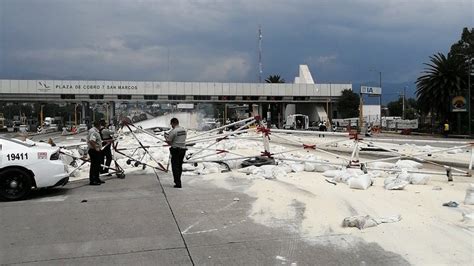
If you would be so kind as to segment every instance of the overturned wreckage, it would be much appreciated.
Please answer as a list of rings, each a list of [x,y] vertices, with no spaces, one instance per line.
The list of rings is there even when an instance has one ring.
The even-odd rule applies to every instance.
[[[417,182],[415,178],[422,179],[422,175],[446,175],[449,181],[452,181],[454,176],[471,176],[468,171],[430,160],[425,159],[421,157],[453,150],[471,148],[471,157],[468,170],[472,170],[474,158],[474,143],[462,142],[443,142],[444,145],[449,144],[455,146],[411,154],[405,154],[386,147],[380,138],[366,142],[355,130],[347,133],[335,132],[321,132],[273,129],[266,126],[261,120],[259,116],[255,116],[206,131],[197,133],[189,138],[186,143],[188,150],[184,163],[194,165],[204,163],[219,163],[228,171],[234,168],[253,166],[273,165],[285,162],[297,164],[303,164],[303,169],[293,169],[297,171],[322,171],[337,169],[358,169],[365,175],[368,171],[398,173],[401,178],[406,174],[410,175],[410,180],[398,180],[386,185],[387,189],[403,189],[405,183]],[[118,134],[129,134],[136,143],[133,147],[120,147],[120,139],[116,139],[112,147],[114,152],[126,158],[127,164],[144,169],[149,167],[156,171],[168,172],[169,168],[169,160],[156,158],[151,151],[155,149],[162,149],[167,147],[164,137],[159,134],[155,134],[133,124],[124,120]],[[256,151],[254,155],[243,155],[226,148],[218,147],[218,143],[223,143],[230,139],[239,141],[254,140],[260,140],[263,144],[263,150]],[[442,171],[424,171],[416,167],[385,167],[386,161],[403,160],[407,159],[439,167]],[[391,156],[387,158],[380,158],[362,161],[358,155],[362,145],[368,145],[387,152]],[[297,139],[288,137],[288,134],[325,135],[340,137],[340,140],[329,140],[322,144],[305,143]],[[311,150],[332,157],[339,162],[334,162],[312,158],[297,158],[285,155],[300,150]],[[352,140],[352,151],[350,156],[342,155],[329,148],[330,146],[348,140]],[[271,144],[274,139],[296,147],[276,152],[271,151]],[[144,145],[136,133],[145,134],[156,141],[154,145]],[[111,169],[124,176],[124,171],[115,160],[116,167]],[[353,186],[366,187],[371,182],[365,182],[361,185],[354,182]],[[253,133],[259,133],[258,137],[241,133]],[[233,131],[223,131],[229,128],[239,126]],[[417,140],[409,140],[413,143]]]

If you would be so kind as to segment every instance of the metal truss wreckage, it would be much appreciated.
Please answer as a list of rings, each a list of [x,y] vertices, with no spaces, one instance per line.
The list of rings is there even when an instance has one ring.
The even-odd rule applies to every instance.
[[[306,162],[318,165],[325,165],[343,168],[359,168],[366,173],[372,170],[376,171],[401,172],[401,169],[388,169],[375,167],[373,163],[380,162],[407,159],[434,166],[440,169],[436,171],[425,171],[420,169],[404,170],[410,173],[417,173],[437,175],[446,175],[449,181],[453,181],[453,176],[471,176],[474,159],[474,142],[430,140],[398,140],[378,138],[374,138],[370,140],[364,139],[357,131],[341,132],[285,130],[269,128],[258,115],[206,131],[197,132],[194,136],[189,137],[186,143],[188,150],[184,163],[195,164],[210,162],[218,163],[226,167],[228,171],[232,170],[226,162],[247,159],[253,159],[261,162],[266,159],[273,162],[278,161]],[[144,169],[148,166],[156,171],[169,172],[170,159],[166,162],[156,159],[151,151],[165,148],[169,146],[162,135],[156,135],[130,122],[123,120],[117,135],[130,135],[137,143],[132,147],[120,147],[120,138],[116,138],[111,145],[115,154],[119,154],[125,158],[127,164]],[[446,152],[458,149],[470,149],[471,154],[468,169],[462,169],[438,162],[426,159],[433,154]],[[227,149],[216,148],[218,143],[231,139],[244,141],[251,140],[261,140],[263,144],[263,149],[250,156],[237,153]],[[446,145],[450,147],[410,154],[391,149],[385,145],[387,141],[420,144],[432,143]],[[326,161],[295,158],[288,158],[283,155],[300,150],[310,150],[327,155],[336,160]],[[288,137],[293,134],[314,136],[318,135],[340,137],[340,139],[330,140],[321,144],[307,143]],[[374,159],[361,159],[359,155],[362,145],[367,145],[387,153],[386,157]],[[330,146],[348,140],[352,140],[352,153],[347,156],[329,149]],[[295,148],[272,153],[271,144],[277,140],[289,146],[295,146]],[[114,158],[114,167],[103,166],[119,177],[125,177],[125,171]],[[156,140],[156,145],[144,145],[137,133],[145,134]],[[85,157],[75,157],[66,152],[61,152],[68,156],[72,156],[75,161],[83,161],[73,170],[75,171],[90,161]],[[232,154],[230,158],[215,156],[222,154]],[[241,135],[250,132],[256,133],[258,136]],[[203,143],[204,147],[200,148],[196,147],[198,143]],[[238,127],[232,131],[227,130]]]

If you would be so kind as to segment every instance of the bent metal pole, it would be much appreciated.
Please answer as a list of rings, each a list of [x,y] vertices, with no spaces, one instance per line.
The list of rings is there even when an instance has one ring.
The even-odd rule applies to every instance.
[[[190,140],[192,140],[201,136],[218,131],[219,131],[232,126],[235,125],[242,123],[245,123],[251,120],[252,120],[256,119],[254,117],[250,117],[239,121],[234,122],[227,125],[222,126],[217,128],[206,131],[200,134],[194,136],[189,139]]]
[[[299,134],[318,135],[340,136],[348,137],[348,133],[337,132],[321,131],[313,131],[307,130],[309,131],[293,130],[276,129],[272,129],[272,132],[277,133],[286,133],[290,134],[295,133]]]

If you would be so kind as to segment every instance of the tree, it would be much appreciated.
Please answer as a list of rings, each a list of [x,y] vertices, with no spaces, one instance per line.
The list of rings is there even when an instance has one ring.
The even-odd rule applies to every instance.
[[[390,102],[387,105],[388,110],[389,108],[389,115],[392,116],[400,116],[401,118],[403,111],[403,100],[404,99],[400,98],[398,100]]]
[[[420,110],[425,113],[431,112],[435,114],[439,117],[444,118],[449,112],[450,104],[450,99],[454,96],[460,94],[467,82],[465,75],[465,65],[462,61],[462,58],[451,54],[446,55],[439,53],[430,57],[430,63],[425,63],[426,67],[422,76],[419,77],[416,82],[416,95],[418,99]]]
[[[463,94],[466,96],[469,103],[470,103],[467,107],[471,109],[468,111],[472,113],[474,104],[474,94],[472,89],[473,83],[471,75],[467,74],[470,72],[472,73],[474,62],[474,28],[469,29],[464,27],[461,38],[458,42],[452,45],[449,54],[462,60],[463,60],[464,70],[465,74],[463,80],[467,80],[470,79],[470,83],[471,87],[469,89],[466,85],[467,90],[470,90],[470,95],[469,93]],[[469,125],[469,122],[461,122],[461,125]],[[469,116],[463,116],[468,119],[469,119]]]
[[[453,55],[454,56],[463,56],[466,58],[470,58],[474,57],[474,29],[473,27],[470,31],[469,29],[465,27],[462,32],[461,39],[456,43],[452,45],[449,54]]]
[[[268,83],[285,83],[285,80],[284,79],[279,76],[281,75],[271,75],[266,79],[264,80]]]
[[[359,95],[355,93],[351,90],[343,90],[338,102],[337,105],[338,112],[342,118],[349,118],[358,117],[359,115],[359,106],[360,100]]]
[[[417,112],[418,110],[417,105],[417,101],[412,98],[408,98],[410,99],[405,99],[405,119],[415,119],[417,116]],[[399,98],[398,100],[394,101],[388,103],[387,106],[389,110],[389,115],[392,116],[400,116],[400,118],[403,114],[403,98]]]

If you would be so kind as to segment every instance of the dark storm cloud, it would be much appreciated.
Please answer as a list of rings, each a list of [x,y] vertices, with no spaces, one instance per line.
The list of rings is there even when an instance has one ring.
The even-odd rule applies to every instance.
[[[317,81],[344,81],[363,82],[377,79],[376,71],[383,71],[385,80],[395,82],[414,81],[429,55],[439,51],[447,51],[452,43],[458,39],[463,26],[472,26],[474,10],[472,0],[438,1],[394,1],[342,0],[326,1],[304,0],[297,1],[269,0],[213,1],[209,0],[187,1],[76,1],[46,0],[40,1],[18,0],[0,0],[0,78],[63,78],[137,80],[228,81],[255,81],[257,76],[257,30],[259,23],[263,29],[263,45],[264,75],[280,74],[290,82],[297,71],[297,64],[308,63]]]

